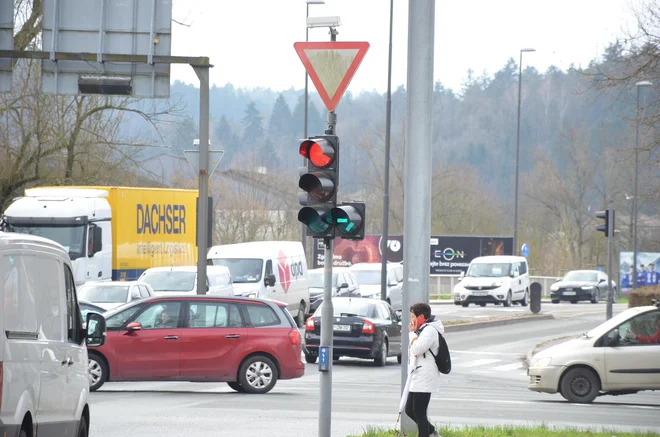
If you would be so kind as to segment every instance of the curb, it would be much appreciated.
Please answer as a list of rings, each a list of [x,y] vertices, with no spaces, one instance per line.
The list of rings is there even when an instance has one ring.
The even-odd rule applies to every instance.
[[[532,358],[536,353],[540,351],[540,349],[545,349],[549,344],[553,343],[557,343],[557,344],[565,342],[569,339],[576,338],[576,336],[562,336],[564,337],[559,337],[552,339],[547,340],[537,344],[530,349],[525,357],[525,364],[529,367]]]
[[[496,320],[480,322],[473,322],[462,324],[450,325],[444,326],[445,332],[456,332],[477,329],[485,327],[505,325],[527,322],[527,321],[548,320],[556,318],[551,314],[544,314],[542,315],[536,315],[500,320]]]

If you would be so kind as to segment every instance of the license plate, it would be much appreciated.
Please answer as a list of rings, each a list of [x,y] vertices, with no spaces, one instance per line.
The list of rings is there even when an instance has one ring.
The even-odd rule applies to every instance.
[[[351,326],[349,325],[334,325],[334,328],[332,328],[336,331],[349,332],[351,331]]]
[[[565,295],[572,296],[576,294],[576,292],[572,291],[565,291],[563,294]]]
[[[473,294],[476,296],[486,296],[487,294],[487,292],[474,292]]]

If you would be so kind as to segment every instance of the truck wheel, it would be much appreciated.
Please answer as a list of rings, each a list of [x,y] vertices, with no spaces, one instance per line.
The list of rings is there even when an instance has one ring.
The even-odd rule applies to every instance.
[[[600,382],[598,377],[592,370],[582,367],[579,367],[568,370],[561,380],[560,389],[561,395],[570,402],[575,403],[591,403],[598,395],[600,391]]]

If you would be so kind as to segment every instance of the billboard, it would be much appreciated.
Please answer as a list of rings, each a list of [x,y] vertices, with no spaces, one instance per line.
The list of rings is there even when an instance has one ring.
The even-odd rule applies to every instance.
[[[619,265],[620,289],[625,293],[629,292],[633,287],[634,283],[634,279],[633,275],[636,274],[637,278],[637,288],[660,285],[660,275],[657,271],[657,267],[660,262],[660,253],[656,252],[637,252],[637,268],[633,268],[633,252],[621,252],[619,256]]]
[[[430,247],[430,275],[456,275],[466,271],[471,261],[479,256],[500,255],[512,255],[513,251],[513,237],[453,236],[435,236],[431,238]]]
[[[461,236],[432,236],[430,242],[430,262],[429,271],[431,275],[457,275],[466,270],[472,260],[478,256],[497,255],[511,255],[513,251],[513,237]],[[381,235],[366,235],[363,241],[352,241],[339,238],[334,239],[333,262],[333,267],[348,267],[355,263],[362,262],[380,263],[382,258],[380,247]],[[403,263],[403,235],[396,235],[388,237],[387,261],[393,263]],[[324,249],[322,240],[314,239],[312,268],[320,268],[324,266]]]
[[[362,262],[375,263],[382,263],[381,250],[382,235],[365,235],[364,239],[360,241],[345,240],[341,238],[335,238],[333,252],[333,267],[349,267],[354,264]],[[403,236],[400,235],[388,236],[387,255],[387,262],[396,263],[403,263]],[[319,239],[314,239],[312,268],[322,268],[325,261],[323,240]]]

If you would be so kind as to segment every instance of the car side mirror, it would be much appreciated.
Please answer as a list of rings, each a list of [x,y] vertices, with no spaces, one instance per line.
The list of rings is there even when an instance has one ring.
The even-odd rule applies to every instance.
[[[600,283],[598,284],[602,283],[607,281],[604,279],[600,279],[598,283]]]
[[[106,337],[106,319],[100,314],[91,312],[87,314],[86,323],[86,344],[90,347],[100,347],[105,343]]]
[[[341,283],[338,288],[341,289],[345,289],[349,288],[349,284],[345,282],[343,283]]]
[[[401,322],[402,318],[402,310],[395,310],[395,315],[397,319],[398,322]]]
[[[266,286],[274,286],[276,282],[276,278],[274,274],[270,274],[265,278],[264,282]]]
[[[141,330],[142,328],[141,324],[137,322],[130,322],[126,327],[126,331],[130,333],[131,332],[133,332]]]

